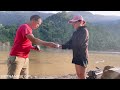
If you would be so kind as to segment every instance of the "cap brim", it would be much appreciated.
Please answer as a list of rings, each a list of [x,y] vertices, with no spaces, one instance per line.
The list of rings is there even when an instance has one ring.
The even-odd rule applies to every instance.
[[[79,20],[69,20],[68,23],[70,24],[75,22]],[[86,21],[83,20],[83,22],[87,23],[86,22]]]
[[[69,20],[68,23],[71,23],[69,24],[76,22],[78,20]]]

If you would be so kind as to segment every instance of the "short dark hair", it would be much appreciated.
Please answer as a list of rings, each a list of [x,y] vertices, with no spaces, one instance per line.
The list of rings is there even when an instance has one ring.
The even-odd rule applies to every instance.
[[[39,21],[37,20],[42,18],[38,15],[33,15],[30,17],[30,21],[32,20]]]

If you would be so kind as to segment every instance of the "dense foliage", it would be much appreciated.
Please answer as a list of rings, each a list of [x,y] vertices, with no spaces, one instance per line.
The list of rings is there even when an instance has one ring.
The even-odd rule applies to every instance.
[[[68,25],[68,21],[71,17],[71,15],[70,15],[65,12],[61,12],[63,13],[58,13],[50,16],[45,19],[42,24],[38,29],[39,30],[33,30],[33,34],[37,37],[41,39],[46,41],[50,41],[62,44],[68,41],[72,35],[74,31],[73,27],[69,24]],[[89,50],[100,50],[104,51],[113,50],[111,51],[115,50],[120,51],[120,22],[113,23],[101,24],[92,24],[91,22],[87,22],[87,27],[89,31],[90,36],[89,43]],[[16,25],[4,25],[0,24],[0,42],[4,42],[9,41],[11,44],[12,45],[14,38],[16,30],[18,26]]]

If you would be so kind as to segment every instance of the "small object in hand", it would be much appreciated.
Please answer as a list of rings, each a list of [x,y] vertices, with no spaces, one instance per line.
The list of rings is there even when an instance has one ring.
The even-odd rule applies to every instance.
[[[59,46],[61,45],[57,44],[57,48],[61,47]]]
[[[40,46],[39,45],[35,45],[35,48],[38,50],[40,50]]]

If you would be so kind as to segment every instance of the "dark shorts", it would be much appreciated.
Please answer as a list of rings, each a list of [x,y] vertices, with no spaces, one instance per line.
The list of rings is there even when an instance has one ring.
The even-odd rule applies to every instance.
[[[87,59],[81,60],[77,59],[73,59],[72,62],[72,63],[85,67],[87,67],[88,64],[88,60]]]

